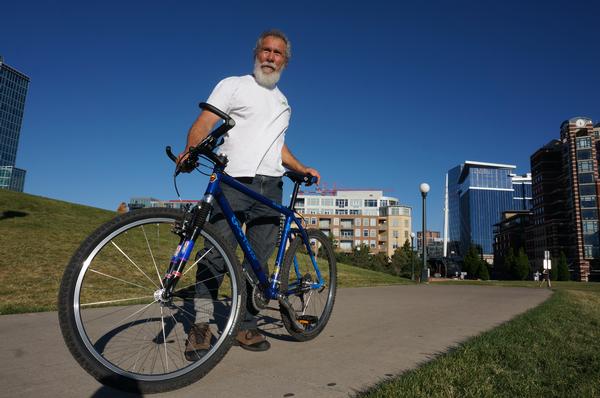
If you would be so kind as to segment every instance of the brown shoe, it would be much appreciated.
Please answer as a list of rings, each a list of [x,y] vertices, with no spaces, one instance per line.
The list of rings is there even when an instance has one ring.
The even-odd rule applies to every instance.
[[[259,333],[258,329],[249,329],[247,330],[240,330],[237,335],[234,344],[239,346],[247,350],[254,351],[265,351],[270,348],[270,344],[263,335]]]
[[[212,333],[207,323],[198,323],[191,326],[185,346],[185,356],[188,361],[197,361],[210,350],[210,344],[212,336]]]

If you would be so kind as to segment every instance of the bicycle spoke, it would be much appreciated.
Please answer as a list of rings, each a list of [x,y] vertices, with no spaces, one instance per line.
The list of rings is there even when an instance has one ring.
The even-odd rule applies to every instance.
[[[160,273],[157,265],[147,236],[143,225],[142,224],[141,228],[143,232],[146,243],[156,271],[159,282],[160,282],[161,288],[165,288],[164,287]]]
[[[114,241],[111,241],[111,244],[125,256],[144,276],[158,289],[158,285],[156,285],[140,267],[125,253],[123,251]]]
[[[214,279],[224,275],[226,275],[226,273],[222,273],[218,275],[216,275],[211,277],[194,283],[178,289],[179,290],[184,290],[190,287],[198,285]]]
[[[105,301],[103,301],[91,303],[80,304],[80,307],[84,307],[93,305],[108,304],[120,302],[130,301],[137,300],[152,298],[154,298],[154,296],[144,296],[140,297],[130,298],[124,299],[120,299]],[[157,301],[153,301],[151,304]]]
[[[212,246],[208,251],[207,251],[197,260],[184,272],[182,276],[185,276],[189,271],[190,270],[200,262],[213,248]]]
[[[124,283],[129,284],[134,286],[139,287],[143,289],[150,290],[152,291],[153,289],[136,284],[119,278],[103,273],[102,272],[91,269],[88,270],[97,274],[120,281]]]
[[[164,322],[163,307],[160,308],[161,316],[161,324],[163,340],[163,344],[165,353],[165,358],[166,370],[168,373],[168,361],[167,357],[166,338],[164,326]]]

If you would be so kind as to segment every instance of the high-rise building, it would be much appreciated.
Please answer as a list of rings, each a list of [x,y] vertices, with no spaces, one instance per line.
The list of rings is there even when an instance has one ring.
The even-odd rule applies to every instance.
[[[574,258],[572,238],[574,232],[568,209],[568,193],[565,169],[565,157],[563,153],[564,147],[560,140],[552,140],[534,153],[531,157],[532,187],[533,201],[531,223],[530,227],[527,231],[528,240],[532,253],[529,259],[533,269],[541,269],[545,251],[549,251],[552,258],[558,259],[562,251],[570,259]]]
[[[411,208],[400,204],[397,198],[384,196],[383,191],[371,190],[330,190],[332,191],[309,193],[299,193],[296,200],[296,209],[304,218],[308,227],[318,228],[333,239],[338,249],[346,251],[365,245],[374,253],[383,252],[390,256],[394,253],[395,249],[402,246],[407,240],[410,245],[411,221]]]
[[[534,187],[533,225],[531,231],[535,255],[535,266],[539,267],[543,258],[543,251],[550,251],[552,258],[558,259],[562,250],[567,258],[573,278],[583,281],[600,278],[600,243],[598,235],[600,206],[598,202],[600,153],[600,126],[595,126],[588,117],[576,117],[563,122],[560,129],[560,141],[554,140],[534,153],[531,158]]]
[[[24,74],[5,64],[2,57],[0,55],[0,188],[8,189],[23,192],[26,170],[15,167],[18,144],[20,134],[27,91],[30,79]]]
[[[531,175],[527,174],[520,176],[514,173],[516,166],[512,165],[470,161],[465,162],[453,168],[448,171],[448,214],[449,246],[448,255],[455,255],[464,256],[467,252],[470,245],[479,246],[485,259],[491,261],[493,257],[494,227],[501,219],[503,212],[510,210],[528,210],[531,206]]]

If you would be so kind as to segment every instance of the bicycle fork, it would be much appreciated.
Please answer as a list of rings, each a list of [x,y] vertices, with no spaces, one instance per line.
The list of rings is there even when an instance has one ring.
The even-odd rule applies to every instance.
[[[204,200],[186,212],[181,222],[174,225],[172,232],[180,236],[180,241],[171,259],[166,273],[162,281],[162,288],[155,292],[155,299],[166,304],[175,294],[174,290],[193,251],[195,243],[207,219],[209,213],[212,207],[208,200]]]

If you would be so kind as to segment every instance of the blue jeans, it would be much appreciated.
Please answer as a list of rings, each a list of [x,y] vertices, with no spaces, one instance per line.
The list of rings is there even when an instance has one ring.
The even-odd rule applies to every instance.
[[[280,222],[280,213],[261,203],[222,183],[221,188],[224,195],[241,224],[245,224],[245,234],[259,261],[266,275],[269,275],[268,260],[275,248]],[[193,302],[196,313],[196,323],[203,322],[209,322],[213,315],[213,300],[217,300],[216,293],[223,279],[224,264],[219,254],[211,250],[198,265],[196,273],[196,297]],[[283,182],[281,177],[258,175],[254,177],[241,177],[237,180],[250,189],[277,203],[281,203]],[[218,204],[215,202],[210,222],[217,231],[234,250],[237,246],[237,241]],[[241,325],[241,329],[251,329],[256,328],[256,318],[247,311],[245,318]],[[243,267],[250,267],[248,261],[244,258]]]

